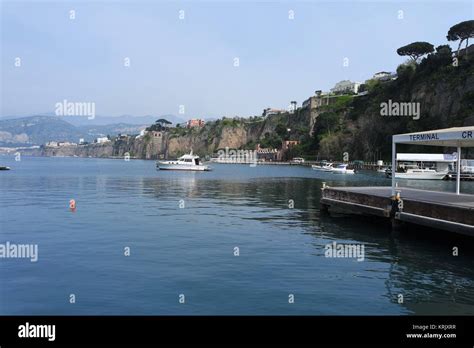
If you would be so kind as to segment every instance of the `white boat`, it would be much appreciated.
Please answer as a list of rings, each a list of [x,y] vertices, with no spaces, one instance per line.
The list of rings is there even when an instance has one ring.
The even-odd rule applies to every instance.
[[[212,169],[208,166],[203,164],[200,160],[199,156],[193,155],[193,152],[191,150],[190,154],[183,155],[176,160],[166,161],[157,161],[156,165],[157,169],[162,170],[176,170],[197,171],[208,171]]]
[[[353,169],[347,169],[348,164],[341,164],[331,169],[331,172],[338,174],[355,174],[355,170]]]
[[[333,165],[333,163],[324,163],[326,164],[318,165],[312,165],[312,169],[315,170],[317,170],[330,171]]]
[[[395,178],[404,179],[430,180],[442,180],[447,174],[447,172],[437,172],[436,170],[425,168],[409,168],[404,172],[395,172]]]
[[[395,173],[395,178],[404,179],[429,180],[443,180],[449,172],[445,170],[441,171],[437,171],[433,169],[429,168],[421,168],[416,165],[405,165],[400,169],[404,171]],[[386,170],[386,176],[390,179],[392,174],[391,169]]]
[[[425,180],[442,180],[447,176],[450,169],[453,169],[453,166],[456,160],[456,154],[435,154],[413,153],[397,153],[396,157],[398,170],[395,173],[395,178],[402,179]],[[387,170],[386,174],[387,178],[392,176],[391,170]]]

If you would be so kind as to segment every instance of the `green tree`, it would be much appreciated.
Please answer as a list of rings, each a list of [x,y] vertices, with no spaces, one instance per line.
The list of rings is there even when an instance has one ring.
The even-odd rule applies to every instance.
[[[459,56],[460,47],[463,41],[466,40],[466,49],[468,46],[468,42],[469,38],[474,38],[474,20],[470,20],[468,21],[464,21],[457,24],[451,27],[448,32],[447,37],[447,41],[455,41],[460,40],[457,51],[457,56]],[[466,51],[466,57],[467,55],[467,49]]]
[[[412,43],[407,45],[399,48],[397,50],[397,54],[401,56],[410,56],[413,60],[415,63],[421,57],[426,54],[431,53],[434,51],[434,46],[431,44],[427,42],[414,42]]]
[[[287,132],[287,128],[284,124],[280,123],[275,127],[275,131],[281,138],[285,137],[288,131]]]
[[[155,121],[155,125],[156,124],[162,125],[160,126],[169,125],[173,123],[165,119],[159,119]]]

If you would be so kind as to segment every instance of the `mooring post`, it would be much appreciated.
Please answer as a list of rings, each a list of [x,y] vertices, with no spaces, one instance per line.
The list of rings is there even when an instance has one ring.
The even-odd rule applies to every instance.
[[[399,235],[401,229],[402,223],[398,218],[399,213],[403,210],[403,201],[400,195],[400,190],[396,190],[394,195],[391,196],[392,202],[391,210],[390,214],[391,226],[392,234],[396,236]],[[397,187],[398,189],[398,184]]]
[[[320,212],[321,214],[325,214],[329,215],[329,205],[322,203],[320,203]],[[326,182],[322,182],[321,193],[321,194],[324,198],[324,192],[327,187],[330,187],[326,185]]]

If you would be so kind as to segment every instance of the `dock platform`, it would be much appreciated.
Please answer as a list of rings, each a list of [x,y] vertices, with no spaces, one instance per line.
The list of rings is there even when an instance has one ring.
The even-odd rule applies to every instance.
[[[398,225],[403,222],[425,226],[470,236],[474,238],[474,195],[443,192],[429,191],[410,188],[397,188],[398,196],[392,197],[391,187],[326,187],[322,187],[321,208],[327,210],[336,208],[351,213],[376,216],[383,218],[390,219],[393,225]]]

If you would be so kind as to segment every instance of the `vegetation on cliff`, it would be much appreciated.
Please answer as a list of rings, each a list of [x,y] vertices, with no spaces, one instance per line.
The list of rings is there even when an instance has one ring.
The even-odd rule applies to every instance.
[[[440,45],[435,50],[432,44],[425,42],[414,42],[398,49],[397,54],[407,55],[413,58],[397,68],[397,78],[384,81],[375,79],[366,81],[362,88],[368,94],[338,96],[335,102],[328,105],[319,107],[316,122],[312,123],[310,113],[307,109],[299,109],[293,113],[283,113],[266,117],[257,116],[249,118],[225,118],[207,123],[205,127],[197,129],[170,129],[170,137],[187,137],[204,154],[211,154],[226,144],[238,144],[240,149],[254,149],[258,143],[263,148],[281,148],[283,140],[298,140],[299,144],[291,148],[285,158],[299,157],[341,160],[346,151],[351,160],[358,159],[369,161],[381,159],[389,160],[391,152],[391,136],[394,134],[457,126],[474,125],[474,57],[468,58],[467,53],[454,59],[450,45]],[[419,107],[420,113],[419,117],[393,116],[382,116],[381,105],[388,102],[401,103],[416,103]],[[452,27],[448,35],[448,40],[467,40],[474,35],[471,20]],[[223,134],[233,133],[229,130],[241,129],[236,134],[245,133],[245,137],[228,141]]]
[[[192,150],[202,156],[212,155],[224,147],[252,150],[259,144],[261,148],[281,148],[284,140],[298,141],[298,145],[292,146],[283,158],[303,157],[307,159],[320,159],[341,160],[347,151],[350,160],[374,161],[380,159],[389,160],[391,155],[391,136],[395,134],[458,126],[474,125],[474,55],[468,56],[468,50],[459,51],[462,41],[468,43],[469,38],[474,37],[474,21],[466,21],[451,27],[446,38],[450,41],[461,40],[455,56],[449,45],[434,46],[426,42],[414,42],[399,48],[396,53],[412,57],[397,68],[397,79],[369,79],[361,88],[362,94],[331,96],[331,103],[312,109],[308,107],[266,116],[224,118],[208,122],[202,127],[187,128],[182,126],[170,127],[167,120],[159,119],[146,130],[163,132],[162,137],[152,137],[148,134],[142,138],[116,141],[110,147],[111,156],[121,156],[125,152],[140,158],[175,157]],[[384,115],[381,111],[382,105],[388,103],[415,103],[419,112],[416,118],[411,115]],[[83,154],[95,156],[94,152]],[[96,147],[102,151],[104,147]],[[426,149],[436,151],[441,149]]]
[[[296,150],[300,150],[298,155],[310,155],[315,151],[319,158],[325,158],[341,160],[344,152],[348,152],[350,159],[359,159],[373,161],[379,159],[389,159],[391,152],[391,136],[394,134],[449,127],[474,125],[474,62],[466,54],[454,60],[450,46],[442,45],[417,64],[418,57],[430,51],[430,44],[413,43],[404,47],[400,52],[417,51],[416,58],[399,66],[397,70],[398,79],[387,81],[369,80],[366,84],[367,95],[348,98],[330,106],[324,107],[317,120],[314,130],[314,136],[301,144]],[[420,103],[420,116],[418,120],[413,117],[381,117],[381,104],[390,101],[402,103],[409,102]]]

